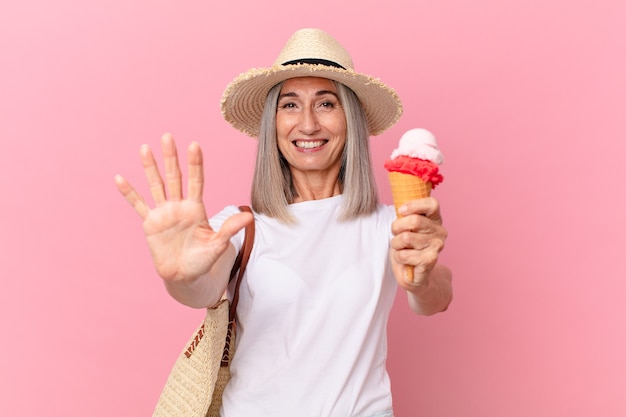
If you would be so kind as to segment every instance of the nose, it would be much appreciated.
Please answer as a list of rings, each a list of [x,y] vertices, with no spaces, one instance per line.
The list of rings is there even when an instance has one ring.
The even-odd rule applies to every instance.
[[[300,114],[299,126],[299,130],[304,134],[311,135],[319,131],[320,127],[317,113],[315,111],[311,106],[307,106]]]

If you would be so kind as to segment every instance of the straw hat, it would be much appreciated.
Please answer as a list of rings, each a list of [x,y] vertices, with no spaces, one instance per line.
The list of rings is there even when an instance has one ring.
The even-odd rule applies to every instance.
[[[268,68],[253,68],[235,78],[226,88],[221,98],[221,107],[224,118],[236,128],[250,136],[258,137],[264,103],[269,90],[278,83],[291,78],[311,76],[326,78],[340,82],[354,91],[363,105],[367,119],[370,135],[377,135],[392,126],[402,114],[402,104],[396,92],[377,79],[354,71],[352,60],[345,48],[326,32],[318,29],[301,29],[294,33],[283,48],[272,67]]]

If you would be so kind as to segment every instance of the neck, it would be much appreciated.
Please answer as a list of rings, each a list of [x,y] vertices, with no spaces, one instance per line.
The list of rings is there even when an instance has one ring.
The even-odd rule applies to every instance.
[[[313,173],[292,173],[292,178],[297,195],[294,200],[294,203],[329,198],[341,194],[338,178],[338,174],[330,176],[328,175],[317,175]]]

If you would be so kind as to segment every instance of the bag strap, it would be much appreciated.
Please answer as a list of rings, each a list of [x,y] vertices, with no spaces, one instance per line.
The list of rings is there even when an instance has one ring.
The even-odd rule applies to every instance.
[[[246,226],[244,241],[241,249],[236,259],[230,274],[229,283],[237,275],[235,287],[233,295],[233,299],[230,304],[229,316],[226,339],[220,367],[228,367],[231,359],[231,343],[236,331],[236,310],[238,302],[240,285],[253,247],[255,231],[255,223],[254,221]],[[252,210],[247,206],[240,206],[239,210],[252,213]]]
[[[254,220],[246,226],[244,241],[242,247],[236,259],[230,274],[229,283],[237,274],[237,278],[229,313],[229,322],[234,323],[239,296],[239,290],[243,275],[245,271],[254,242],[255,230],[255,223]],[[253,213],[249,206],[240,206],[239,209],[243,212]]]

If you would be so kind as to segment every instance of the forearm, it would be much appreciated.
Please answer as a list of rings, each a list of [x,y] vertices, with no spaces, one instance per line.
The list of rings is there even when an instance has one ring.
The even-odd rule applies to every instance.
[[[432,315],[446,310],[452,299],[452,274],[449,268],[441,264],[436,264],[428,278],[417,285],[411,285],[407,288],[408,302],[413,312],[422,315]]]
[[[164,281],[166,289],[173,298],[182,304],[195,308],[205,308],[213,306],[219,301],[226,290],[230,274],[236,255],[234,247],[231,244],[208,272],[192,280],[180,281]]]

